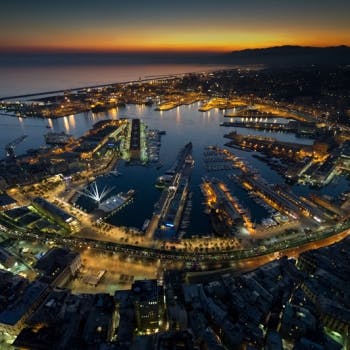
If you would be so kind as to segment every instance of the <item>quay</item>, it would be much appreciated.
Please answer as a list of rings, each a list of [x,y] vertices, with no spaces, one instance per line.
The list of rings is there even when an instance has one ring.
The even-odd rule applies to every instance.
[[[258,151],[269,154],[277,155],[281,157],[296,159],[302,159],[306,157],[318,158],[325,155],[323,150],[319,148],[317,143],[310,145],[300,144],[296,143],[279,141],[274,138],[254,135],[242,135],[235,132],[230,133],[223,136],[228,139],[232,140],[225,145],[229,147],[238,146],[243,149],[248,149],[254,151]]]
[[[96,89],[116,86],[117,85],[130,84],[137,83],[148,82],[156,80],[159,81],[163,80],[176,79],[180,76],[184,75],[186,73],[180,73],[178,74],[164,75],[148,77],[142,79],[125,81],[112,83],[83,86],[66,89],[52,90],[34,93],[17,95],[7,96],[0,97],[0,101],[3,101],[15,99],[31,97],[48,95],[61,94],[67,91],[72,92],[76,92],[80,90]]]
[[[204,178],[201,187],[203,193],[207,200],[206,202],[214,229],[219,236],[234,235],[237,229],[243,226],[247,229],[249,233],[253,233],[254,229],[253,225],[247,212],[243,209],[238,201],[231,193],[224,182],[215,178],[209,179]]]
[[[218,98],[213,98],[208,101],[204,102],[200,108],[198,110],[201,112],[206,112],[211,110],[212,109],[217,108],[222,110],[227,109],[233,109],[231,108],[246,106],[246,103],[242,101],[238,100],[232,100],[225,98],[220,98],[216,97]]]
[[[180,151],[175,162],[172,166],[165,174],[173,177],[172,178],[169,186],[163,189],[163,191],[159,200],[155,206],[155,210],[149,224],[146,233],[146,237],[155,238],[162,240],[174,240],[178,239],[177,235],[181,223],[189,192],[189,183],[193,166],[192,153],[192,143],[190,142],[183,147]]]
[[[301,217],[309,218],[318,224],[326,222],[325,214],[315,206],[314,206],[307,200],[299,197],[294,194],[285,186],[276,185],[272,186],[266,183],[262,180],[250,175],[244,174],[246,175],[239,177],[244,188],[249,191],[252,191],[266,203],[277,210],[283,212],[293,219],[297,219]]]

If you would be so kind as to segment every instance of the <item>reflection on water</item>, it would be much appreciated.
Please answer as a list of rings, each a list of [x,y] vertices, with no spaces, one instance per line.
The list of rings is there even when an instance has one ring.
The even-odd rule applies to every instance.
[[[144,79],[150,76],[155,76],[194,72],[201,72],[205,71],[226,68],[222,66],[183,64],[141,64],[139,65],[112,64],[108,65],[85,65],[43,66],[39,67],[29,66],[25,67],[13,66],[0,67],[1,84],[0,87],[0,97],[11,96],[31,93],[61,90],[97,85],[136,80],[140,78]]]
[[[298,138],[293,134],[251,130],[240,128],[223,127],[219,126],[224,119],[224,111],[214,110],[202,113],[198,111],[199,103],[191,105],[181,106],[172,110],[164,112],[154,111],[153,107],[145,106],[129,105],[99,113],[93,113],[87,112],[59,119],[21,119],[2,116],[1,124],[6,126],[1,129],[0,149],[1,157],[5,156],[4,148],[7,143],[24,134],[28,135],[27,139],[16,147],[17,154],[25,152],[28,148],[37,148],[45,144],[43,135],[49,131],[59,132],[63,131],[78,137],[87,132],[95,122],[105,119],[126,118],[141,118],[152,129],[166,130],[166,134],[162,139],[160,158],[164,165],[161,169],[149,167],[119,165],[122,175],[117,177],[113,176],[104,177],[101,181],[105,181],[115,188],[115,192],[126,191],[132,188],[136,189],[135,201],[111,219],[114,224],[141,227],[146,218],[150,218],[154,209],[153,204],[159,199],[160,193],[153,187],[157,177],[163,174],[172,164],[178,152],[187,142],[192,141],[195,164],[193,171],[191,188],[193,193],[192,222],[190,229],[193,234],[205,234],[209,233],[208,217],[203,213],[203,197],[200,192],[199,185],[205,172],[203,160],[203,148],[208,145],[215,145],[222,147],[228,141],[222,136],[233,130],[243,134],[254,134],[273,137],[280,140],[310,144],[312,140],[305,138]],[[259,222],[266,214],[266,210],[253,204],[247,193],[228,181],[224,172],[222,173],[210,173],[209,176],[224,177],[234,194],[245,207],[249,207],[254,221]],[[234,149],[233,152],[239,156],[248,160],[252,167],[259,169],[263,177],[272,183],[279,183],[283,181],[280,175],[273,171],[265,164],[253,157],[254,153]],[[344,178],[331,184],[322,189],[322,193],[336,194],[348,188],[348,183]],[[306,194],[310,191],[307,187],[294,186],[294,191]],[[50,125],[53,129],[48,130],[46,125]]]
[[[160,111],[154,111],[152,107],[133,105],[127,105],[126,107],[114,108],[105,112],[96,113],[86,112],[58,119],[53,119],[15,118],[7,116],[1,116],[1,122],[0,157],[5,156],[4,148],[6,144],[23,134],[28,134],[28,139],[24,142],[19,144],[16,150],[17,154],[23,153],[30,148],[37,148],[45,144],[43,136],[47,131],[47,125],[55,132],[67,132],[78,138],[90,129],[94,123],[104,119],[127,118],[142,118],[148,124],[149,128],[156,128],[168,130],[170,135],[176,133],[178,137],[175,142],[180,147],[181,141],[198,140],[202,145],[205,139],[205,144],[224,144],[223,135],[233,130],[243,134],[253,134],[273,137],[282,140],[307,144],[311,144],[312,140],[305,138],[298,138],[292,134],[274,132],[258,130],[250,130],[242,128],[235,128],[220,127],[219,125],[223,120],[224,111],[214,110],[206,112],[198,112],[198,103],[188,106],[181,106],[166,112]],[[167,139],[171,138],[167,135]]]
[[[74,128],[75,128],[75,117],[74,115],[70,115],[68,118],[69,125],[73,126],[71,127]]]
[[[70,124],[67,117],[63,117],[64,127],[66,133],[69,133],[70,131]]]
[[[52,119],[48,119],[48,126],[51,128],[53,128],[53,123]]]
[[[118,108],[111,108],[113,109],[109,110],[109,114],[111,119],[117,119],[118,114],[117,109]]]

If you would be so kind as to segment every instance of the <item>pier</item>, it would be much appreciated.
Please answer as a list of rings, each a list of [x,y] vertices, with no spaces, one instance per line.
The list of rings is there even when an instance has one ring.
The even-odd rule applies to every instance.
[[[242,149],[246,149],[254,151],[258,151],[269,154],[276,155],[287,158],[296,159],[302,159],[306,157],[317,158],[322,155],[318,152],[315,152],[313,146],[309,145],[287,142],[279,141],[274,138],[252,135],[246,135],[237,134],[237,132],[231,132],[230,134],[226,134],[224,137],[232,140],[226,144],[226,146],[233,147],[238,146]]]
[[[220,235],[234,235],[238,227],[243,226],[247,229],[249,233],[254,233],[254,226],[252,223],[250,218],[245,209],[243,209],[236,198],[231,193],[224,182],[214,178],[210,179],[203,179],[201,187],[203,193],[207,200],[206,204],[209,208],[209,212],[212,217],[212,221],[215,231]]]
[[[19,137],[12,141],[8,144],[5,147],[6,152],[9,157],[14,157],[15,155],[14,151],[16,146],[27,138],[27,135],[23,135]]]
[[[190,142],[179,152],[176,160],[172,167],[165,173],[172,177],[168,187],[164,188],[160,198],[155,206],[155,210],[146,232],[146,236],[152,238],[154,237],[163,240],[176,240],[178,237],[178,232],[181,225],[183,230],[183,216],[186,208],[188,209],[186,205],[188,199],[189,189],[189,185],[192,169],[194,163],[192,159],[192,143]]]

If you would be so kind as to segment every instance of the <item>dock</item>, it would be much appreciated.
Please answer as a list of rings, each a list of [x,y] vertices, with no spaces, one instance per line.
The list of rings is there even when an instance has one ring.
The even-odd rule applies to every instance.
[[[254,226],[251,221],[250,217],[245,209],[240,204],[238,200],[231,193],[226,184],[222,181],[215,178],[208,179],[204,177],[201,188],[203,194],[206,198],[206,204],[209,210],[214,228],[215,231],[220,235],[234,235],[237,228],[245,226],[249,233],[254,233]]]

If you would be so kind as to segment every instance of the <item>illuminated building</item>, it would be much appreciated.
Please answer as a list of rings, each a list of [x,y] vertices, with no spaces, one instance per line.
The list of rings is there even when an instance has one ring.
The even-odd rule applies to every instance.
[[[134,306],[135,310],[136,322],[137,331],[142,334],[146,333],[152,333],[158,331],[159,327],[160,315],[160,306],[159,287],[156,280],[141,280],[133,283],[132,288],[134,299]]]
[[[139,160],[141,155],[140,131],[140,120],[138,119],[132,119],[131,129],[130,144],[130,156],[131,160]]]
[[[10,334],[18,334],[22,329],[26,320],[44,299],[48,292],[48,285],[38,281],[35,281],[27,286],[16,298],[9,302],[5,305],[5,309],[0,313],[0,329],[4,330]]]
[[[17,202],[11,197],[6,194],[0,194],[0,210],[7,210],[15,208],[17,206]]]
[[[79,223],[75,217],[70,215],[60,208],[40,197],[36,197],[33,201],[33,205],[38,211],[44,215],[49,217],[56,221],[59,224],[68,230],[74,232],[79,229]]]
[[[72,252],[67,249],[61,248],[52,248],[37,262],[35,267],[43,273],[41,277],[40,276],[40,281],[47,283],[55,287],[62,287],[74,276],[81,266],[82,263],[80,257],[80,253]]]

